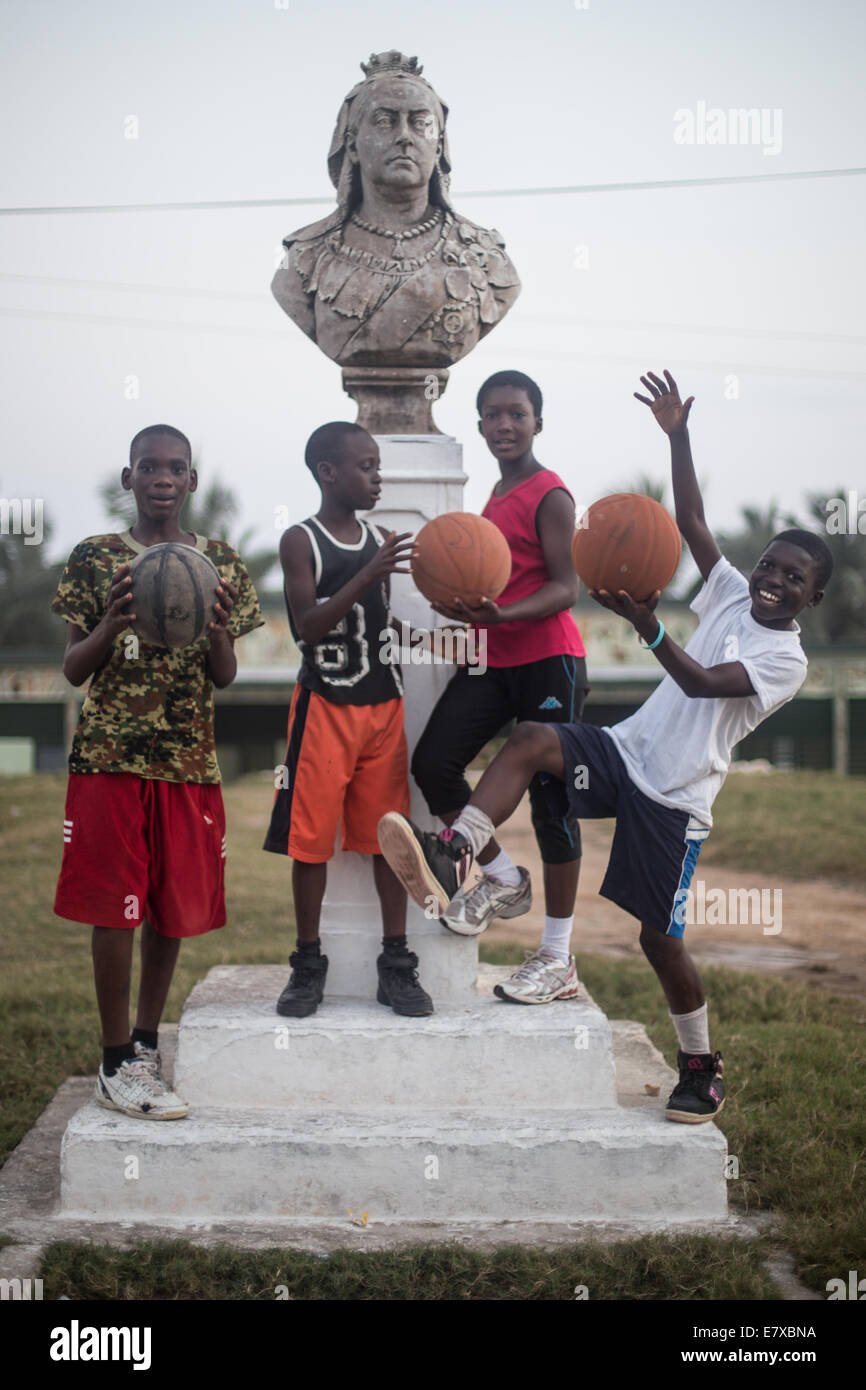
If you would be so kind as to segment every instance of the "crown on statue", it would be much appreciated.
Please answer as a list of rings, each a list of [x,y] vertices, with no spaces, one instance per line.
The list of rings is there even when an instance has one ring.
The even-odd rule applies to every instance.
[[[369,62],[359,64],[367,79],[385,74],[392,73],[416,77],[420,77],[423,71],[423,65],[419,64],[416,56],[409,57],[395,50],[379,54],[371,54]]]

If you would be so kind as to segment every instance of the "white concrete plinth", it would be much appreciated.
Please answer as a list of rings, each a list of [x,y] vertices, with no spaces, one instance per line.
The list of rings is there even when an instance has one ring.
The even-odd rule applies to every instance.
[[[302,1229],[313,1224],[344,1226],[349,1208],[383,1224],[513,1222],[560,1227],[581,1221],[640,1228],[726,1219],[725,1138],[714,1126],[673,1124],[664,1117],[664,1093],[649,1101],[642,1082],[656,1074],[656,1091],[670,1075],[649,1041],[632,1038],[629,1100],[618,1105],[609,1020],[588,997],[534,1008],[503,1003],[490,993],[499,971],[484,966],[474,995],[425,1019],[403,1019],[375,1001],[327,997],[315,1015],[305,1020],[281,1019],[273,1007],[284,977],[283,967],[215,967],[190,995],[179,1026],[174,1086],[190,1105],[190,1117],[169,1123],[129,1119],[88,1101],[66,1128],[61,1160],[62,1216],[97,1222],[143,1221],[179,1227],[231,1222]]]
[[[463,484],[462,445],[450,435],[377,436],[382,464],[382,499],[369,518],[384,529],[416,534],[426,522],[443,513],[462,510]],[[333,993],[367,999],[376,994],[375,959],[381,948],[381,913],[369,858],[339,850],[328,864],[328,879],[321,919],[321,940],[329,961],[328,989]],[[408,901],[407,932],[410,947],[420,955],[420,980],[435,1002],[472,996],[477,969],[477,945],[471,938],[449,940],[438,922],[426,919],[421,908]],[[404,686],[404,721],[410,757],[433,707],[456,669],[449,664],[405,665],[401,666]],[[443,623],[406,575],[391,576],[391,609],[395,618],[408,622],[411,630],[435,628]],[[412,818],[424,829],[441,829],[441,823],[430,816],[418,788],[410,781]]]
[[[326,997],[316,1014],[306,1019],[282,1019],[273,1008],[284,978],[271,967],[216,967],[190,994],[179,1027],[175,1085],[190,1107],[295,1108],[334,1114],[393,1107],[415,1115],[424,1110],[518,1111],[536,1107],[553,1110],[599,1109],[617,1104],[610,1027],[605,1016],[592,1001],[571,1000],[543,1008],[510,1005],[492,997],[480,998],[421,1019],[404,1018],[374,1001]]]
[[[470,1115],[460,1112],[421,1114],[401,1110],[345,1115],[333,1112],[200,1110],[185,1121],[150,1124],[109,1113],[92,1101],[69,1122],[61,1157],[65,1216],[98,1220],[158,1220],[173,1224],[235,1220],[291,1223],[346,1223],[349,1210],[374,1222],[507,1220],[541,1222],[706,1222],[725,1218],[724,1137],[712,1126],[678,1126],[665,1121],[662,1115],[615,1109],[582,1113],[546,1112]]]
[[[327,994],[368,1000],[375,998],[377,987],[376,959],[382,950],[382,929],[381,916],[373,885],[372,865],[368,857],[350,853],[339,853],[328,865],[328,884],[320,930],[322,949],[329,961],[326,988]],[[478,967],[477,940],[456,935],[443,928],[437,918],[430,919],[409,899],[407,919],[408,945],[419,957],[419,980],[436,1005],[473,996]],[[287,968],[275,1000],[287,981],[289,972]]]
[[[439,922],[426,920],[421,913],[413,914],[409,927],[408,945],[419,957],[419,980],[437,1006],[470,997],[477,969],[477,943],[470,938],[453,937],[449,942]],[[329,961],[326,988],[328,995],[366,999],[375,998],[378,983],[376,960],[382,949],[381,924],[373,922],[362,932],[349,928],[342,930],[332,923],[321,931],[322,948]],[[287,968],[280,990],[288,979],[289,972]]]

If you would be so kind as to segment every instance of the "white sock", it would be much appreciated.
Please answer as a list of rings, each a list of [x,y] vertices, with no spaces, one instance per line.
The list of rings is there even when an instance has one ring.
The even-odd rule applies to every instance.
[[[570,955],[569,946],[573,925],[574,917],[560,918],[545,915],[544,931],[541,946],[546,948],[564,964],[568,964]]]
[[[678,1038],[681,1052],[707,1056],[710,1052],[707,1005],[706,1003],[698,1009],[686,1014],[671,1016]]]
[[[479,868],[483,871],[484,875],[490,877],[507,886],[516,887],[520,884],[521,878],[519,870],[505,850],[500,849],[496,857],[487,863],[479,864]]]
[[[477,807],[467,803],[451,827],[454,831],[463,835],[469,841],[475,858],[493,836],[495,831],[495,826],[488,816]]]

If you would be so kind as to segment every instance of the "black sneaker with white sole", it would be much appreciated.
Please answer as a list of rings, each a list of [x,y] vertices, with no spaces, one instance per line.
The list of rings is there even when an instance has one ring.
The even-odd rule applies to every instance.
[[[473,857],[471,846],[466,838],[452,829],[446,829],[438,835],[421,830],[400,813],[387,813],[378,823],[378,839],[382,854],[413,900],[433,917],[442,917],[451,901],[464,883],[471,868]]]
[[[290,1017],[306,1017],[312,1015],[322,1001],[329,960],[325,955],[314,956],[295,951],[289,958],[292,971],[289,981],[280,996],[276,1008],[278,1015]]]
[[[690,1054],[679,1051],[678,1055],[679,1081],[668,1101],[665,1113],[668,1120],[686,1123],[701,1123],[712,1120],[718,1115],[724,1104],[725,1094],[722,1054]]]
[[[418,977],[418,956],[408,950],[404,952],[384,951],[377,959],[378,986],[377,1002],[388,1005],[399,1015],[410,1017],[425,1017],[434,1013],[433,1001],[420,984]]]

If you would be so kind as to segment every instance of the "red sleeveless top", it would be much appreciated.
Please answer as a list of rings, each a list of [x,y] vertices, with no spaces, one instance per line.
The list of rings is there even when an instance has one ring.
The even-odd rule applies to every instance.
[[[562,488],[571,498],[571,493],[556,473],[544,468],[517,485],[500,498],[492,494],[481,514],[499,528],[508,542],[512,557],[512,568],[509,582],[497,601],[501,607],[532,594],[550,580],[535,523],[537,508],[545,495],[556,488]],[[556,655],[586,656],[585,649],[577,625],[568,609],[539,620],[509,622],[487,627],[487,665],[494,667],[518,666]]]

